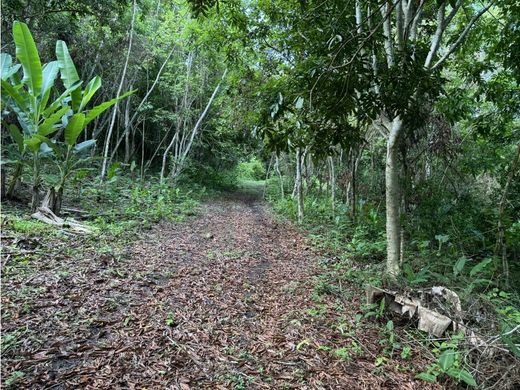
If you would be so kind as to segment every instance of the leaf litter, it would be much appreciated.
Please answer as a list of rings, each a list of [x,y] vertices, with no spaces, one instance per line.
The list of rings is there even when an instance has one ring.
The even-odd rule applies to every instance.
[[[424,389],[441,387],[414,379],[414,370],[426,367],[427,361],[418,355],[411,362],[390,360],[382,367],[375,361],[382,353],[379,330],[374,326],[357,327],[355,318],[364,295],[353,286],[352,300],[347,300],[339,311],[334,297],[324,296],[318,304],[312,297],[313,279],[321,272],[317,260],[321,256],[289,222],[277,220],[254,194],[237,193],[204,205],[199,215],[182,223],[160,223],[144,237],[123,250],[124,256],[103,255],[86,245],[80,256],[67,255],[65,244],[39,245],[40,252],[50,254],[29,265],[35,271],[4,276],[2,283],[2,376],[7,387],[33,389]]]

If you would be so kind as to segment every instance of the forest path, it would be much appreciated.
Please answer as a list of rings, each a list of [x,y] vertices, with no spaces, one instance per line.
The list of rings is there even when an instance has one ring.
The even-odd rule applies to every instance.
[[[320,271],[317,254],[290,223],[277,220],[254,191],[242,191],[205,204],[198,216],[181,223],[161,223],[133,245],[123,259],[99,258],[89,260],[88,268],[78,273],[70,263],[70,276],[58,283],[50,284],[46,291],[49,303],[38,301],[39,311],[23,321],[37,330],[38,343],[28,340],[20,353],[27,354],[23,361],[7,360],[7,367],[25,372],[17,388],[51,389],[290,389],[419,389],[430,388],[425,383],[414,380],[411,371],[391,365],[376,367],[375,360],[381,353],[380,336],[375,326],[356,326],[355,317],[363,292],[346,291],[347,299],[331,295],[313,297],[314,278]]]

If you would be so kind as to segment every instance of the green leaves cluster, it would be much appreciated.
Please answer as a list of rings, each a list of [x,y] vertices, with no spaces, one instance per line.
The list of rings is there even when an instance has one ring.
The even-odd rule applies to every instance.
[[[101,79],[97,76],[90,80],[84,89],[65,42],[59,40],[56,44],[56,60],[42,65],[36,45],[27,25],[19,21],[13,23],[13,36],[16,48],[16,57],[20,63],[14,64],[11,56],[5,52],[0,55],[1,69],[2,102],[5,107],[16,115],[18,125],[13,123],[7,124],[10,133],[17,146],[17,167],[12,182],[16,182],[19,178],[28,156],[32,158],[33,176],[33,201],[32,208],[35,209],[41,180],[39,172],[42,158],[52,156],[60,169],[60,189],[74,166],[70,164],[71,156],[87,149],[96,143],[93,139],[77,144],[77,140],[89,123],[121,99],[132,93],[132,91],[87,110],[87,105],[101,86]],[[58,73],[65,89],[61,92],[57,85]],[[60,130],[64,133],[63,142],[59,141],[61,137]],[[20,67],[23,71],[23,78],[19,74]],[[48,138],[55,133],[54,139]],[[13,184],[9,190],[15,189]]]
[[[419,373],[416,377],[425,381],[436,383],[439,375],[446,375],[454,379],[458,382],[463,382],[472,387],[476,387],[477,385],[476,380],[470,372],[460,367],[460,353],[453,349],[446,349],[441,353],[436,362],[432,364],[426,372]]]

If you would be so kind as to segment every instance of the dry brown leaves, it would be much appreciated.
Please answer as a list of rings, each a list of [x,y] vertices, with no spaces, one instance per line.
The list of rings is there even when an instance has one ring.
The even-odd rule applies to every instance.
[[[4,332],[23,331],[18,341],[3,354],[2,371],[4,380],[16,370],[26,374],[13,383],[13,388],[42,389],[197,389],[415,389],[438,388],[413,379],[413,372],[399,367],[422,365],[419,358],[411,362],[390,361],[382,367],[376,367],[375,359],[381,352],[378,330],[369,328],[356,328],[354,318],[364,293],[356,293],[343,311],[337,311],[334,298],[322,301],[319,315],[310,316],[307,311],[317,305],[311,300],[312,278],[318,271],[316,260],[317,256],[294,227],[275,220],[263,205],[244,194],[207,204],[201,216],[181,224],[161,224],[146,237],[129,249],[129,255],[118,263],[113,259],[85,253],[88,263],[80,266],[72,259],[68,259],[69,276],[59,277],[51,265],[42,265],[37,277],[4,280],[3,289],[34,288],[38,291],[28,311],[16,309],[24,303],[3,296],[4,313],[9,313],[2,327]],[[335,349],[351,346],[354,340],[362,349],[346,361],[334,353]],[[347,336],[339,331],[336,325],[341,318],[353,331]]]

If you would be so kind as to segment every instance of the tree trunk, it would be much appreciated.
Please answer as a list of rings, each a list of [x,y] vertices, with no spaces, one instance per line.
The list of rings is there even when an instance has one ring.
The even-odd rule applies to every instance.
[[[271,168],[273,164],[273,155],[271,155],[267,169],[265,178],[264,183],[263,193],[262,198],[265,199],[266,199],[266,194],[268,181],[270,177]]]
[[[336,188],[335,171],[334,160],[332,156],[329,156],[328,159],[329,161],[330,175],[331,197],[331,207],[333,216],[335,216],[335,194]]]
[[[387,257],[386,270],[388,274],[392,279],[396,279],[400,272],[400,243],[401,239],[400,234],[400,194],[398,170],[398,149],[397,144],[398,138],[402,130],[402,119],[398,116],[393,119],[391,129],[387,141],[387,151],[385,175],[386,187],[386,225],[387,247]]]
[[[16,164],[14,172],[9,184],[7,192],[7,197],[9,198],[13,198],[15,190],[16,190],[20,183],[20,178],[22,174],[23,170],[23,164],[20,160]]]
[[[4,199],[6,192],[6,170],[4,166],[2,164],[1,169],[1,177],[0,179],[1,183],[0,194],[1,200],[5,200]]]
[[[52,209],[53,213],[57,215],[58,217],[61,213],[62,204],[64,188],[60,187],[56,192],[54,196],[54,200]]]
[[[125,126],[124,136],[125,138],[125,152],[124,161],[127,165],[129,163],[131,155],[131,137],[130,114],[130,104],[131,96],[129,96],[126,103],[125,110],[125,118],[124,116]],[[130,89],[132,89],[132,86],[130,86]]]
[[[303,223],[304,212],[303,193],[302,170],[302,156],[301,149],[299,146],[296,150],[296,182],[295,184],[297,196],[298,211],[297,213],[298,223]]]
[[[137,8],[136,0],[134,0],[133,5],[132,17],[130,29],[128,49],[127,48],[126,58],[121,77],[121,80],[117,91],[116,98],[118,98],[121,94],[128,66],[131,51],[132,47],[134,28],[135,17]],[[103,157],[101,173],[101,179],[104,180],[107,170],[109,148],[118,108],[118,102],[116,102],[113,109],[110,124],[106,138],[103,153]]]
[[[351,213],[351,217],[355,222],[356,216],[356,212],[357,214],[356,208],[357,198],[356,200],[357,185],[356,181],[357,167],[357,163],[358,161],[355,154],[353,149],[351,154],[352,158],[351,179],[351,205],[350,209]]]
[[[280,183],[281,199],[284,199],[284,188],[283,179],[279,166],[279,159],[278,154],[275,154],[276,161],[275,164],[275,168],[279,177]]]
[[[31,211],[35,212],[38,207],[40,203],[40,192],[41,184],[40,167],[40,163],[39,158],[35,153],[33,156],[33,177],[32,188]]]

